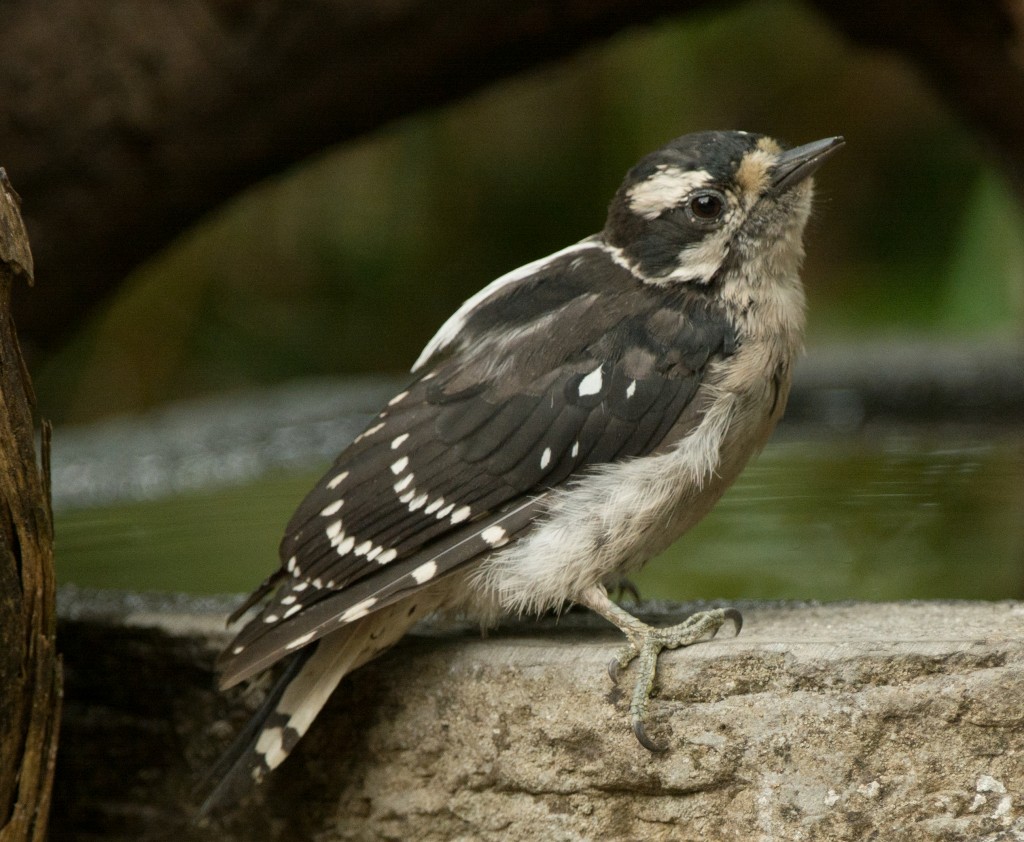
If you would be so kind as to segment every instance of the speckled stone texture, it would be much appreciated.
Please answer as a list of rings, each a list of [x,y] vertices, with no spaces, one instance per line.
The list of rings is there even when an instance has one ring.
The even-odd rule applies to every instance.
[[[559,621],[508,627],[484,639],[461,630],[417,635],[345,681],[299,748],[263,789],[205,827],[188,826],[188,812],[199,801],[188,792],[259,700],[259,691],[214,694],[209,663],[225,636],[217,630],[223,604],[98,602],[80,594],[63,602],[68,694],[53,839],[562,840],[1024,840],[1024,604],[1007,602],[808,605],[746,604],[744,633],[664,655],[649,730],[671,750],[652,755],[638,745],[628,728],[625,694],[614,689],[605,668],[620,639],[595,619],[573,613]],[[686,607],[661,607],[648,613],[660,622],[677,621]]]

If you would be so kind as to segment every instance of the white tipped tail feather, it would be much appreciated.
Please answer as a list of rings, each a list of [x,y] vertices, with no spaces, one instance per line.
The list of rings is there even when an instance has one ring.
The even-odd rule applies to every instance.
[[[207,778],[204,787],[214,785],[199,811],[200,816],[207,815],[221,804],[229,802],[282,763],[308,729],[344,676],[371,660],[396,643],[415,624],[438,608],[440,599],[429,591],[422,591],[381,609],[322,638],[315,644],[298,653],[267,695],[263,705]]]

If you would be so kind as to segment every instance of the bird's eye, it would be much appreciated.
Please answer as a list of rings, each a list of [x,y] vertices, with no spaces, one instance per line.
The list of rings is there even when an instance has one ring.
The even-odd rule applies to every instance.
[[[689,200],[688,207],[689,213],[695,221],[706,223],[716,221],[721,217],[725,207],[725,199],[719,192],[702,191]]]

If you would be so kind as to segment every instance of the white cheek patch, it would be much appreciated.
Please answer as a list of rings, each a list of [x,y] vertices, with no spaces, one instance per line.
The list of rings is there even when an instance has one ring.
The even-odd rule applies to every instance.
[[[627,194],[631,211],[647,219],[655,219],[662,213],[675,207],[691,192],[713,180],[709,172],[702,170],[684,171],[677,167],[661,165],[650,177],[631,188]]]
[[[703,240],[684,249],[679,256],[677,268],[668,274],[662,281],[708,283],[722,265],[729,253],[730,242],[733,232],[730,226],[723,230],[706,236]]]
[[[679,252],[676,267],[664,275],[650,281],[657,284],[687,282],[702,284],[710,282],[722,266],[729,254],[733,237],[745,218],[743,212],[736,208],[737,199],[729,190],[727,194],[728,208],[717,230],[707,232],[702,239],[688,245]]]

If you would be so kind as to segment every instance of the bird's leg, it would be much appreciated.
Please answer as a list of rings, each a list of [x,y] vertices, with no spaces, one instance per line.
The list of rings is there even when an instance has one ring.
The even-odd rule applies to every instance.
[[[609,664],[609,673],[616,682],[622,670],[637,658],[637,674],[629,709],[633,731],[639,742],[650,751],[664,751],[668,746],[656,744],[647,734],[645,722],[648,703],[655,679],[659,654],[665,649],[674,649],[712,638],[725,622],[733,622],[737,635],[742,627],[742,617],[738,610],[731,608],[710,610],[696,613],[679,624],[664,628],[652,627],[642,622],[621,608],[610,599],[604,586],[596,584],[583,592],[577,600],[615,625],[627,636],[628,643]]]

